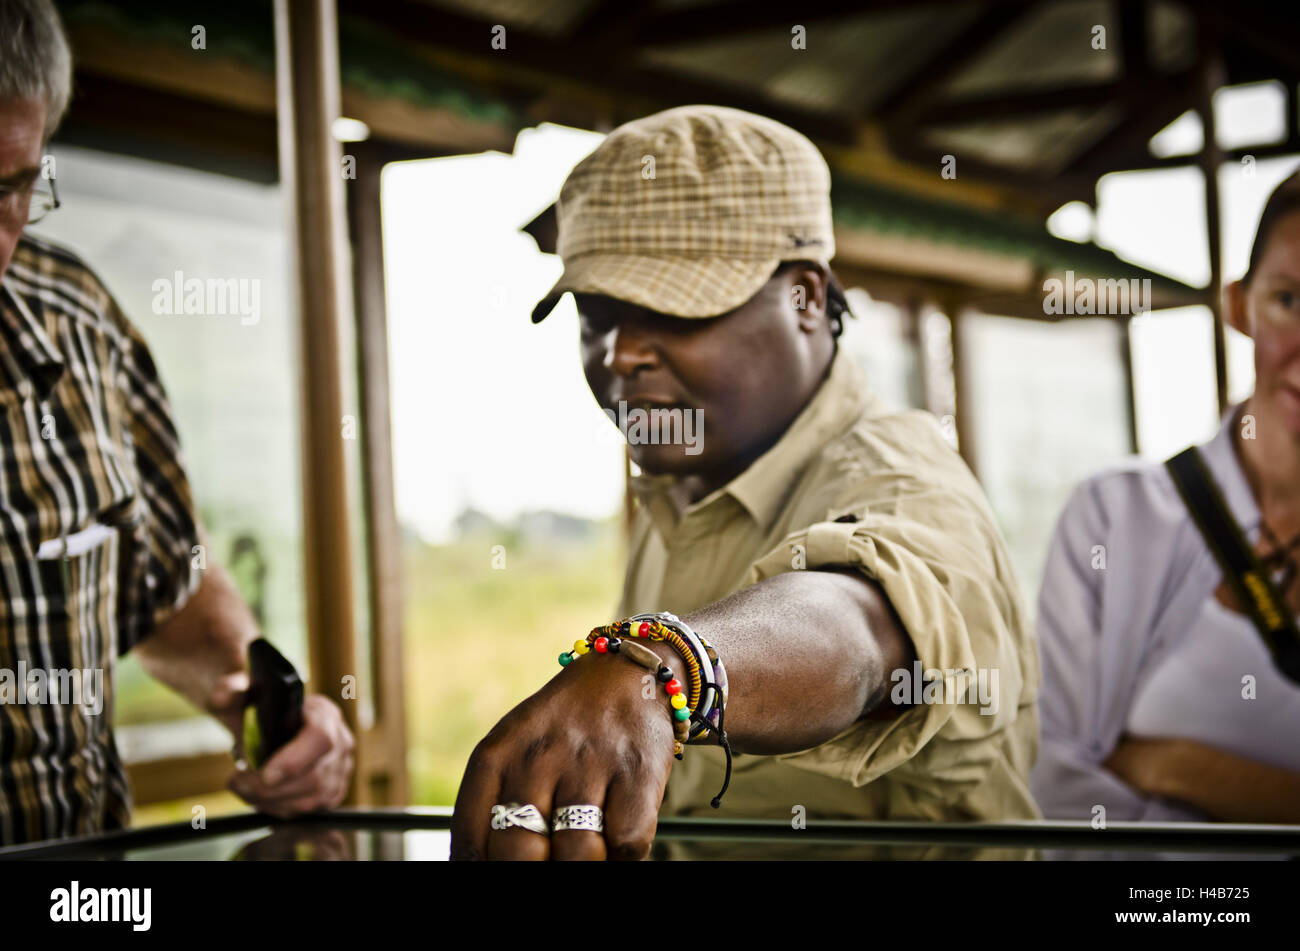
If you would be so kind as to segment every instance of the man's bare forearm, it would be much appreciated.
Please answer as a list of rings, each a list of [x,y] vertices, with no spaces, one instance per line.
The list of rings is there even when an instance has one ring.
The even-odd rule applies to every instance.
[[[734,751],[769,755],[811,748],[831,738],[887,700],[891,671],[910,664],[915,656],[912,645],[878,587],[856,571],[807,571],[788,572],[765,580],[682,618],[685,622],[705,634],[726,664],[730,685],[724,723]],[[675,655],[663,647],[664,659],[673,666]]]
[[[1184,741],[1172,746],[1161,762],[1160,775],[1155,779],[1160,796],[1189,803],[1220,822],[1300,823],[1300,773],[1267,764],[1193,741]]]
[[[185,697],[200,709],[220,719],[234,732],[238,727],[237,695],[247,686],[246,659],[248,644],[259,636],[256,622],[229,575],[219,566],[209,565],[199,588],[182,609],[134,649],[147,672]]]

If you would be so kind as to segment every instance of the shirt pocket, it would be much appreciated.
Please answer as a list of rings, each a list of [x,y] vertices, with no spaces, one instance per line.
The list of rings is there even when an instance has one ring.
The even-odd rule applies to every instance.
[[[62,594],[62,613],[66,621],[69,656],[64,667],[86,670],[100,669],[107,682],[117,654],[117,610],[119,586],[120,530],[109,534],[101,544],[77,555],[41,562],[43,575],[48,577],[53,569],[61,580],[57,588]]]

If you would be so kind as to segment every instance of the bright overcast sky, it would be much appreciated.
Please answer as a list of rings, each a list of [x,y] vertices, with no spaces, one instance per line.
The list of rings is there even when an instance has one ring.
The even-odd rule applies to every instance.
[[[542,254],[519,228],[554,200],[569,169],[599,143],[600,135],[547,124],[521,133],[513,155],[491,153],[391,165],[384,174],[384,214],[389,313],[396,493],[399,518],[430,541],[446,540],[456,513],[470,505],[505,520],[526,509],[547,508],[599,519],[619,509],[623,487],[620,441],[587,389],[578,358],[576,315],[569,295],[545,322],[533,327],[527,314],[561,272],[558,258]],[[1109,175],[1100,182],[1095,240],[1130,260],[1199,286],[1209,280],[1201,181],[1194,169]],[[1215,421],[1211,338],[1206,310],[1199,322],[1167,314],[1148,315],[1134,323],[1139,412],[1147,454],[1158,457],[1209,435]],[[1229,281],[1243,273],[1259,212],[1270,189],[1298,163],[1292,158],[1256,162],[1253,170],[1227,166],[1220,177],[1224,218],[1224,274]],[[1223,145],[1275,140],[1282,131],[1280,87],[1260,85],[1221,93],[1217,105]],[[1250,341],[1231,334],[1232,389],[1238,397],[1250,390]],[[1199,123],[1182,121],[1160,138],[1167,154],[1199,146]]]
[[[561,274],[559,259],[539,252],[533,239],[518,229],[554,200],[568,171],[600,142],[599,135],[547,124],[521,133],[513,155],[491,153],[390,165],[383,179],[396,490],[399,518],[431,541],[445,540],[455,515],[469,505],[505,520],[526,509],[548,508],[599,519],[617,510],[623,496],[620,439],[591,396],[579,362],[577,318],[569,295],[544,323],[532,325],[528,313]]]

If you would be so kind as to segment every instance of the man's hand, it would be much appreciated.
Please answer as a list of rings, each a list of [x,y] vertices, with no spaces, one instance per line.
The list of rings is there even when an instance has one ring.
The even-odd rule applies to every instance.
[[[335,703],[323,695],[309,695],[303,701],[303,729],[259,770],[239,770],[229,782],[230,789],[258,810],[280,818],[338,806],[346,796],[353,769],[354,739]]]
[[[583,655],[505,717],[475,749],[462,781],[452,819],[452,858],[639,859],[648,855],[673,760],[673,726],[665,693],[645,669],[622,657],[593,653]],[[791,571],[765,579],[682,618],[708,638],[726,664],[729,686],[725,717],[730,748],[734,753],[772,755],[809,749],[824,743],[888,702],[892,671],[917,659],[914,646],[879,585],[855,569]],[[566,830],[548,837],[522,829],[492,830],[492,805],[513,803],[532,804],[548,821],[555,806],[589,804],[604,808],[604,835]],[[685,675],[681,658],[668,645],[636,641],[653,649],[678,676]]]
[[[200,586],[183,608],[135,649],[144,669],[224,724],[237,740],[242,736],[244,700],[250,678],[246,669],[248,645],[259,635],[257,625],[227,573],[217,565],[210,565]],[[259,810],[280,817],[336,806],[345,798],[352,774],[354,739],[335,703],[320,694],[304,698],[302,730],[258,771],[242,770],[230,779],[230,789]]]
[[[658,812],[673,762],[673,727],[667,695],[649,671],[620,656],[592,652],[579,658],[503,718],[476,747],[462,779],[452,821],[451,857],[455,859],[588,860],[638,860],[647,857],[656,831]],[[604,809],[604,834],[569,829],[546,836],[520,828],[492,829],[492,805],[512,803],[533,804],[549,825],[554,807],[591,804]],[[658,651],[676,673],[682,662],[669,648],[659,647]]]

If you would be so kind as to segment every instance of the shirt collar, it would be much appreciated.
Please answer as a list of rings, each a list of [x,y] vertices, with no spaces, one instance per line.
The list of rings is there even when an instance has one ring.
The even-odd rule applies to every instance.
[[[1200,447],[1201,454],[1223,496],[1231,514],[1243,531],[1250,533],[1258,528],[1261,518],[1258,506],[1234,444],[1234,430],[1239,424],[1238,415],[1242,407],[1238,405],[1229,409],[1224,415],[1219,431],[1212,440]]]
[[[32,380],[41,399],[47,398],[64,370],[63,358],[40,320],[36,318],[28,301],[13,287],[8,273],[0,284],[0,335],[17,362],[19,369]]]
[[[796,481],[813,457],[829,442],[855,424],[876,402],[862,370],[842,347],[837,349],[826,377],[812,397],[775,444],[730,482],[689,506],[682,514],[683,518],[711,506],[724,498],[734,499],[762,530],[773,524]],[[661,535],[666,537],[679,521],[676,508],[666,494],[677,479],[673,475],[642,475],[632,476],[630,483]]]

